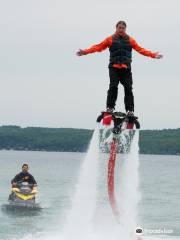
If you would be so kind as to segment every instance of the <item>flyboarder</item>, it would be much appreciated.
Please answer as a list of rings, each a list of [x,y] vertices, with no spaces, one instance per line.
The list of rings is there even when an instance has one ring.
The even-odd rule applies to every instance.
[[[80,56],[86,55],[91,53],[100,52],[108,48],[110,52],[109,73],[110,80],[109,89],[107,93],[106,112],[111,113],[114,111],[118,93],[118,87],[119,81],[123,85],[125,94],[124,100],[126,112],[127,115],[134,115],[134,98],[132,88],[132,84],[133,84],[131,68],[132,56],[132,49],[136,50],[136,51],[145,56],[157,59],[160,59],[164,56],[158,53],[160,52],[152,52],[141,47],[137,43],[133,38],[126,33],[126,22],[120,20],[116,25],[116,32],[112,35],[108,37],[100,43],[89,48],[84,50],[80,49],[75,55]]]

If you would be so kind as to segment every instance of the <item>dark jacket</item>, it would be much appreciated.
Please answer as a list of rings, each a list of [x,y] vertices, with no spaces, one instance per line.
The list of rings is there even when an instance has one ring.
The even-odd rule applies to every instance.
[[[28,182],[30,184],[37,184],[36,180],[34,178],[31,174],[27,172],[28,173],[21,172],[15,176],[12,180],[11,183],[26,182]]]

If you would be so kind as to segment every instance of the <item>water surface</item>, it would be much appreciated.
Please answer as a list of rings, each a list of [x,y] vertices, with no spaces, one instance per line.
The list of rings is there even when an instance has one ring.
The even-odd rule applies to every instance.
[[[42,212],[34,216],[27,216],[9,215],[0,210],[0,239],[19,239],[29,236],[30,239],[39,234],[60,233],[71,206],[71,201],[73,197],[77,180],[81,165],[86,154],[80,153],[39,152],[11,151],[0,151],[0,205],[6,203],[10,189],[10,182],[14,175],[20,171],[22,163],[28,163],[30,168],[30,173],[34,175],[38,183],[38,187],[39,193],[37,199],[43,208]],[[180,156],[141,155],[140,156],[140,189],[142,197],[138,209],[138,213],[139,225],[146,229],[170,229],[174,232],[169,236],[180,236],[180,180],[179,176],[180,162]],[[99,173],[99,190],[97,206],[100,205],[106,215],[100,216],[101,221],[110,221],[109,211],[105,210],[110,207],[106,197],[106,170],[102,168]],[[122,159],[120,155],[119,161]]]

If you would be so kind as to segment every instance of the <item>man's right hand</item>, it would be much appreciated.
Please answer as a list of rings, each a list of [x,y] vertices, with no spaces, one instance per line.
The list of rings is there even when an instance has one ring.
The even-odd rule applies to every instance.
[[[86,55],[82,49],[78,49],[80,50],[76,53],[77,56],[81,56]]]
[[[163,57],[163,55],[158,52],[154,53],[156,54],[155,58],[158,59],[164,58]]]

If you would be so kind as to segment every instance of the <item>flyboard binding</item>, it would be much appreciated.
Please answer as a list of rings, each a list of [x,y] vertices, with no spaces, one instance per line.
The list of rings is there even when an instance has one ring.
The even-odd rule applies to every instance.
[[[114,177],[115,167],[116,157],[118,149],[119,141],[119,137],[123,130],[127,129],[131,130],[136,129],[140,129],[140,125],[138,121],[138,117],[137,117],[133,115],[126,115],[125,113],[119,112],[115,112],[111,113],[107,112],[102,112],[100,116],[97,118],[97,122],[101,123],[105,126],[110,126],[113,122],[113,126],[111,130],[113,135],[112,140],[110,144],[110,152],[108,164],[108,175],[107,179],[108,189],[108,194],[109,200],[113,213],[117,220],[118,220],[119,216],[119,212],[118,210],[117,203],[115,195]]]

